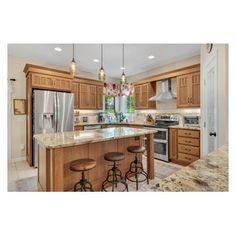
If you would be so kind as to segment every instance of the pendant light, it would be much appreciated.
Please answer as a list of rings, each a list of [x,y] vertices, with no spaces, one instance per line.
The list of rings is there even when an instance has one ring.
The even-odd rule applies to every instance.
[[[104,82],[105,80],[105,76],[106,78],[105,73],[105,72],[103,68],[103,44],[101,44],[101,67],[99,71],[98,77],[99,81],[100,81]]]
[[[73,46],[73,56],[70,66],[70,74],[74,77],[76,74],[77,67],[74,57],[74,43]]]
[[[123,84],[125,84],[127,82],[126,77],[124,72],[125,68],[124,61],[124,43],[122,46],[123,51],[122,49],[123,53],[123,58],[122,63],[123,61],[122,65],[123,63],[122,67],[122,71],[123,69],[121,79],[120,83]]]

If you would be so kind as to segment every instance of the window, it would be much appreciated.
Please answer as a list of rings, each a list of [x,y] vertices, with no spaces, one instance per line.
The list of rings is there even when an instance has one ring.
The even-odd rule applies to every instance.
[[[105,112],[110,113],[114,113],[115,111],[115,98],[112,96],[105,96]]]
[[[135,111],[134,100],[134,96],[127,96],[127,107],[126,112],[129,113],[134,113]]]
[[[105,112],[110,113],[118,112],[127,113],[134,113],[135,111],[134,100],[134,96],[120,96],[122,97],[115,96],[117,97],[109,96],[105,96]]]

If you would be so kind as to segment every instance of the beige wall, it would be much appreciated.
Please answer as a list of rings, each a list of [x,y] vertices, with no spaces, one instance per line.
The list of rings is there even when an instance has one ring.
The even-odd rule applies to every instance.
[[[217,55],[217,110],[218,108],[217,114],[218,144],[218,146],[222,146],[224,144],[228,143],[228,87],[228,44],[214,44],[211,53],[207,53],[205,45],[202,45],[201,50],[201,92],[202,90],[201,97],[201,104],[202,112],[204,112],[206,108],[206,99],[204,99],[204,92],[203,94],[204,88],[204,68],[205,66],[213,55]],[[201,133],[204,134],[204,132]]]
[[[134,82],[141,79],[159,74],[185,67],[200,63],[200,55],[192,57],[191,57],[177,62],[162,66],[159,67],[152,70],[150,70],[146,72],[138,74],[137,75],[128,77],[128,82]]]
[[[134,76],[129,77],[128,80],[130,82],[134,82],[142,79],[148,77],[153,76],[170,71],[178,69],[200,63],[200,55],[198,56],[190,57],[190,58],[173,63],[163,66],[157,68]],[[171,113],[188,113],[189,110],[189,113],[200,113],[200,109],[199,108],[193,109],[177,109],[176,102],[176,100],[168,100],[170,101],[162,102],[156,102],[156,112]],[[175,80],[171,81],[175,83]]]
[[[9,55],[8,58],[8,102],[9,106],[8,115],[8,144],[8,154],[9,152],[8,159],[20,159],[25,158],[26,154],[26,116],[24,115],[17,116],[13,114],[13,99],[26,99],[26,82],[25,73],[22,71],[27,63],[39,65],[57,69],[62,69],[66,70],[68,68],[61,68],[45,64],[44,62],[34,61]],[[97,79],[97,75],[92,74],[81,71],[78,71],[78,73],[81,77],[85,77],[93,79]],[[14,78],[17,80],[14,82],[10,82],[9,79]],[[107,81],[114,82],[111,78],[107,78]]]

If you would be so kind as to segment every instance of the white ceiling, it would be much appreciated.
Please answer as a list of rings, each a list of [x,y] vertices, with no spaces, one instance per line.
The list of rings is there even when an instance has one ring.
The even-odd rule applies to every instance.
[[[125,72],[127,76],[138,74],[166,64],[172,63],[193,56],[200,55],[200,44],[125,44]],[[8,44],[8,54],[36,61],[41,61],[49,65],[65,68],[69,67],[70,62],[72,58],[72,44]],[[96,58],[100,60],[100,44],[75,44],[75,58],[79,70],[95,74],[97,74],[100,67],[100,62],[96,63],[92,60]],[[112,78],[118,78],[121,76],[122,56],[122,44],[104,44],[104,67],[106,75]],[[62,47],[62,52],[57,52],[53,49],[56,47]],[[151,60],[147,59],[149,55],[153,55],[156,57]]]

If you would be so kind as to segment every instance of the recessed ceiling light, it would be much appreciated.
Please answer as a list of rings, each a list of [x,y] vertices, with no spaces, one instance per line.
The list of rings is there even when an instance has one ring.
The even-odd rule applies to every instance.
[[[62,50],[63,49],[59,47],[55,47],[54,50],[58,52],[61,52]]]
[[[149,54],[148,59],[150,59],[150,60],[155,58],[155,56],[154,55],[150,55]]]
[[[119,69],[124,70],[125,70],[125,67],[122,67]]]
[[[97,62],[95,63],[99,62],[99,59],[93,59],[93,62]]]

